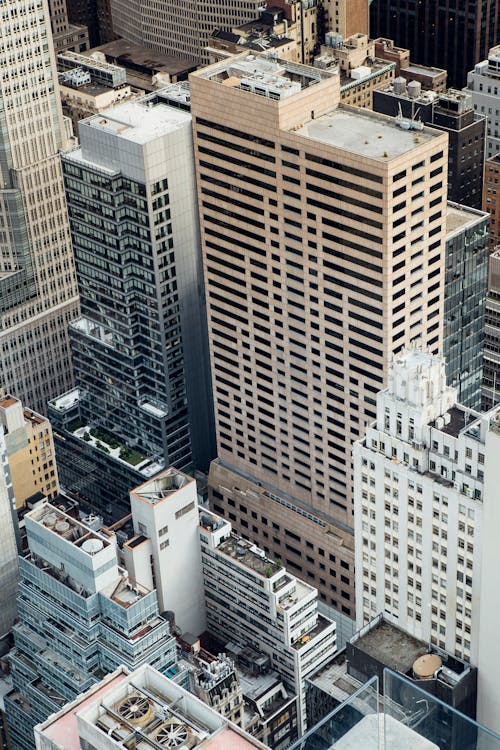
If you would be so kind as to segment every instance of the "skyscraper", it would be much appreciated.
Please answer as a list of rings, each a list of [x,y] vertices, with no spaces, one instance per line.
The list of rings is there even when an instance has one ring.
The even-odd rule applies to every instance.
[[[373,0],[370,7],[370,28],[372,37],[382,36],[394,39],[395,43],[411,50],[412,58],[421,64],[437,66],[448,70],[448,83],[452,86],[463,87],[466,82],[467,73],[477,63],[485,58],[490,47],[497,43],[500,30],[500,4],[498,0],[429,0],[423,2],[414,2],[414,0]]]
[[[383,384],[393,354],[418,339],[437,352],[441,346],[444,279],[444,216],[446,208],[447,135],[431,129],[405,130],[395,120],[364,110],[336,105],[340,97],[338,75],[249,53],[201,70],[191,75],[191,94],[212,363],[219,459],[212,463],[210,479],[213,507],[274,558],[279,557],[292,572],[315,583],[322,601],[353,618],[353,542],[351,446],[366,421],[374,418],[375,395]]]
[[[14,393],[33,408],[44,413],[47,400],[73,384],[67,327],[79,308],[59,151],[69,142],[56,88],[56,68],[50,33],[50,18],[46,0],[14,0],[1,6],[0,15],[0,159],[0,381],[5,390]]]
[[[63,161],[82,313],[71,325],[71,346],[78,389],[79,415],[68,435],[56,442],[62,485],[79,491],[82,499],[93,500],[87,488],[107,486],[113,503],[128,499],[129,490],[145,481],[167,464],[183,469],[206,468],[213,455],[213,424],[205,318],[190,113],[167,104],[160,94],[120,105],[80,123],[81,148],[65,155]],[[80,456],[93,448],[93,454],[104,459],[100,468],[81,465]],[[122,485],[129,468],[138,468],[131,484]]]
[[[467,78],[467,88],[471,90],[473,104],[476,111],[487,117],[487,128],[485,154],[487,159],[500,154],[500,44],[490,49],[485,59],[475,65],[474,69],[469,72]]]
[[[16,603],[18,568],[17,557],[18,553],[14,523],[16,522],[9,467],[4,437],[3,427],[0,423],[0,642],[9,632],[14,622],[17,610]]]

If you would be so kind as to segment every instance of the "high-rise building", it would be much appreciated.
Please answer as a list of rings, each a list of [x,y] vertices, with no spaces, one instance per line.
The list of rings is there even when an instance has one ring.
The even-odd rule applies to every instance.
[[[10,395],[0,396],[0,431],[3,427],[6,455],[8,460],[13,494],[18,510],[24,507],[28,499],[39,493],[51,500],[59,494],[59,486],[51,424],[48,419],[23,406],[20,400]]]
[[[485,308],[488,279],[488,214],[478,210],[448,202],[446,213],[445,291],[444,312],[443,352],[446,363],[447,382],[457,389],[457,398],[460,404],[480,410],[482,401],[483,361],[483,351],[485,331]]]
[[[83,52],[90,48],[88,28],[83,25],[75,25],[70,23],[68,19],[66,0],[48,0],[51,22],[54,46],[56,53],[68,50],[76,52]]]
[[[490,214],[489,235],[489,247],[492,252],[500,243],[500,152],[487,159],[484,168],[483,198],[482,209]]]
[[[68,18],[72,24],[84,25],[88,28],[90,44],[92,48],[96,46],[113,40],[117,36],[113,33],[111,15],[110,0],[67,0],[67,6]]]
[[[477,63],[485,57],[490,46],[497,43],[500,30],[500,6],[498,0],[428,0],[424,3],[416,3],[411,0],[372,0],[370,7],[370,27],[372,36],[390,37],[396,44],[411,50],[412,57],[421,63],[447,69],[449,78],[449,84],[455,87],[465,86],[467,73]]]
[[[474,69],[469,72],[467,78],[467,87],[472,93],[472,100],[476,112],[483,114],[487,117],[487,129],[485,154],[487,159],[500,154],[500,45],[490,48],[487,58],[475,65]]]
[[[405,129],[394,119],[356,108],[339,106],[339,75],[247,53],[201,70],[191,75],[191,97],[195,138],[200,213],[207,296],[219,459],[212,463],[209,480],[212,506],[269,554],[318,588],[322,602],[354,618],[354,580],[351,447],[366,422],[375,418],[375,394],[383,387],[392,355],[417,339],[437,352],[442,342],[447,152],[447,135],[428,128],[417,131]]]
[[[206,468],[213,455],[213,423],[194,168],[190,113],[169,105],[157,94],[140,100],[123,104],[80,123],[81,147],[63,156],[63,165],[81,301],[82,316],[71,323],[70,333],[78,400],[78,416],[58,427],[54,420],[61,484],[101,511],[113,515],[112,503],[128,504],[128,492],[165,466],[176,465],[181,469]],[[51,406],[51,413],[62,415],[58,399]],[[90,468],[93,455],[100,458],[98,470]],[[130,469],[135,471],[135,480],[129,485]],[[76,403],[69,404],[72,416]],[[117,507],[118,518],[125,514]],[[120,480],[120,465],[125,472]]]
[[[123,664],[132,670],[146,663],[162,669],[172,666],[176,659],[177,647],[166,620],[160,616],[155,591],[145,589],[129,577],[127,571],[120,567],[115,536],[110,530],[95,530],[87,524],[80,522],[48,503],[43,503],[24,517],[29,553],[19,558],[20,568],[18,619],[14,627],[15,649],[9,654],[14,689],[5,699],[10,734],[15,750],[30,750],[33,746],[33,727],[98,682],[104,674]]]
[[[68,336],[68,323],[78,313],[78,301],[70,234],[59,153],[68,143],[68,133],[63,119],[57,90],[55,61],[50,30],[50,17],[46,0],[14,0],[0,9],[0,67],[3,72],[0,88],[1,125],[0,130],[0,207],[3,229],[0,235],[0,382],[7,392],[12,392],[33,408],[44,413],[48,399],[70,387],[73,381]],[[29,34],[19,31],[19,17],[31,28]]]
[[[490,618],[490,613],[481,596],[481,579],[487,568],[483,551],[485,492],[484,487],[485,475],[494,468],[485,454],[485,439],[495,412],[480,414],[456,403],[456,390],[446,385],[444,359],[413,349],[396,359],[391,368],[388,387],[377,395],[377,421],[367,428],[365,437],[354,445],[356,580],[357,623],[360,627],[380,613],[417,638],[431,643],[476,665],[482,647],[478,633],[483,617]]]
[[[15,525],[17,521],[13,505],[13,498],[9,466],[2,425],[0,423],[0,650],[4,638],[10,631],[17,613],[16,601],[18,572],[18,552]]]
[[[242,649],[250,647],[266,656],[273,669],[280,674],[286,687],[298,697],[298,718],[299,736],[306,728],[305,680],[311,673],[316,671],[331,658],[336,648],[335,623],[318,614],[317,590],[296,578],[279,564],[267,558],[265,553],[247,540],[232,533],[231,524],[223,519],[202,511],[200,515],[200,536],[208,631],[225,644]]]
[[[91,689],[84,692],[35,729],[36,750],[71,750],[82,747],[103,750],[116,750],[134,745],[144,750],[174,750],[266,750],[267,746],[250,736],[186,690],[147,664],[131,672],[123,666],[105,677]]]
[[[484,156],[486,128],[486,115],[475,112],[470,92],[459,91],[451,89],[439,95],[433,92],[422,91],[420,83],[413,81],[407,84],[405,78],[400,77],[373,91],[373,110],[384,114],[418,120],[433,127],[448,133],[449,137],[448,164],[448,200],[474,208],[481,208],[482,204]]]
[[[483,374],[483,401],[482,405],[484,409],[490,409],[500,401],[500,363],[498,354],[500,350],[500,248],[496,248],[489,257],[488,278],[488,289],[485,310],[485,328]]]

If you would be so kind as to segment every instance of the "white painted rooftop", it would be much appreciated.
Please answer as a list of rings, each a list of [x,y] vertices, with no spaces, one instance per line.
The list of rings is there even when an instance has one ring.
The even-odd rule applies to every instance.
[[[85,120],[84,124],[89,127],[113,133],[123,139],[140,144],[145,144],[157,138],[189,125],[191,121],[191,114],[183,110],[160,103],[153,105],[147,102],[133,100],[121,104]]]

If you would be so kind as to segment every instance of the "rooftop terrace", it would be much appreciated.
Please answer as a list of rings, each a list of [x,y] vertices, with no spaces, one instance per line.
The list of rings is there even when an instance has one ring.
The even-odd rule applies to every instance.
[[[221,542],[217,549],[258,574],[269,578],[276,573],[280,571],[281,567],[275,562],[267,558],[264,552],[250,542],[233,534],[229,538]]]
[[[369,111],[355,108],[341,106],[329,113],[310,121],[296,129],[297,134],[310,139],[331,145],[351,153],[370,158],[384,161],[396,158],[418,147],[422,144],[441,134],[437,131],[426,128],[418,131],[403,129],[395,119]]]

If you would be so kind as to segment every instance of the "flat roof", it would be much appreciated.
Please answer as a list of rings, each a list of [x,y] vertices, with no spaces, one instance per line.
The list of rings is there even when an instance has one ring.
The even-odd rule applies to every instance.
[[[118,66],[147,69],[151,72],[165,72],[171,75],[177,75],[192,70],[195,66],[192,59],[179,55],[168,55],[155,50],[131,43],[123,39],[117,39],[88,51],[86,56],[90,57],[91,53],[98,51],[103,53],[106,57],[115,60]]]
[[[486,218],[488,214],[482,211],[458,204],[448,203],[447,205],[446,220],[446,230],[447,236],[452,235],[465,227],[465,226],[474,224],[481,220]]]
[[[439,747],[426,738],[396,719],[387,713],[373,713],[365,716],[357,723],[342,737],[332,745],[332,750],[358,750],[362,748],[366,750],[379,750],[380,747],[395,748],[399,750],[439,750]]]
[[[446,74],[447,70],[416,64],[412,64],[404,68],[401,68],[401,75],[408,74],[425,75],[430,77],[434,77],[441,76],[443,73]]]
[[[246,738],[229,727],[225,727],[200,745],[205,750],[250,750],[256,747],[264,747],[257,742]]]
[[[442,133],[426,128],[420,131],[402,129],[393,118],[366,110],[341,106],[320,117],[309,121],[295,132],[299,135],[321,142],[358,155],[381,160],[394,159],[414,149]]]
[[[386,621],[382,621],[360,636],[351,640],[352,646],[373,657],[394,671],[405,673],[411,668],[416,658],[427,651],[427,645],[396,626]]]
[[[191,114],[179,108],[169,106],[161,101],[151,106],[151,102],[143,102],[139,100],[132,100],[114,106],[83,121],[86,126],[99,130],[110,132],[123,139],[143,145],[162,136],[175,131],[191,123]]]
[[[108,692],[108,690],[114,687],[122,681],[127,675],[125,670],[100,683],[98,689],[93,688],[85,693],[78,699],[68,705],[65,709],[43,724],[38,725],[40,731],[49,739],[65,750],[80,750],[80,741],[77,723],[76,713]]]

